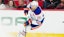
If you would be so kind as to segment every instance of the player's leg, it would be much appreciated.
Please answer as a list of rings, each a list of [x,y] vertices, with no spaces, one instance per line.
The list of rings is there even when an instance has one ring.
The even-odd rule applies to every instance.
[[[32,20],[30,19],[24,23],[24,26],[27,26],[32,23]]]
[[[39,25],[31,24],[31,28],[32,26],[31,30],[33,30],[39,28],[42,24],[44,20],[44,18],[39,22],[38,20],[37,24]]]

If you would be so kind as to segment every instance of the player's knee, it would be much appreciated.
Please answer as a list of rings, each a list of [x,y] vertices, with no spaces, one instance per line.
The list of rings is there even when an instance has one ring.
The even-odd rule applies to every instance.
[[[24,26],[30,25],[29,24],[29,22],[27,20],[24,24]]]

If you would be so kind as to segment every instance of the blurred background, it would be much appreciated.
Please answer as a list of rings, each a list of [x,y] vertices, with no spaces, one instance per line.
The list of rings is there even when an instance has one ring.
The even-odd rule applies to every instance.
[[[38,1],[39,6],[43,9],[64,9],[64,0],[0,0],[0,9],[3,8],[15,8],[19,9],[22,8],[20,9],[26,8],[26,7],[30,2],[34,1]]]

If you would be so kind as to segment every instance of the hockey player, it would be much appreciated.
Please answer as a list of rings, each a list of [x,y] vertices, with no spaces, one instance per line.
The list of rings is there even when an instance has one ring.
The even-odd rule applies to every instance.
[[[29,3],[27,7],[29,9],[24,10],[24,12],[28,19],[27,20],[24,24],[25,28],[23,32],[19,32],[20,34],[20,35],[26,36],[27,28],[28,26],[28,30],[33,30],[39,28],[42,24],[44,20],[44,15],[41,9],[38,5],[38,2],[36,1],[31,1],[33,2]],[[21,37],[23,36],[19,36]],[[29,28],[29,26],[30,26],[30,27]]]
[[[31,30],[33,30],[40,27],[42,24],[44,20],[44,15],[41,9],[38,5],[38,2],[37,1],[33,1],[27,5],[28,10],[25,10],[24,13],[28,16],[28,20],[23,24],[26,26],[30,25],[31,26]]]

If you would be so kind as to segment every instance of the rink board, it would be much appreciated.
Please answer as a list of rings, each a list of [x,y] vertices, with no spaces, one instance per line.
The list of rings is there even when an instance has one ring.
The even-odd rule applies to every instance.
[[[59,10],[55,11],[51,10],[53,11],[48,10],[50,11],[43,10],[45,11],[41,11],[45,14],[44,15],[45,18],[43,23],[42,26],[37,29],[33,30],[28,30],[26,36],[27,37],[64,37],[64,11],[57,11]],[[0,10],[0,37],[14,37],[18,37],[18,33],[19,31],[18,27],[21,29],[23,29],[21,27],[23,27],[23,22],[23,21],[27,21],[23,19],[19,19],[19,17],[24,18],[22,17],[26,18],[26,17],[23,12],[23,10]],[[22,25],[20,28],[18,25]],[[22,23],[17,22],[20,21]],[[2,20],[5,19],[4,21]],[[16,21],[17,20],[19,21]],[[4,35],[5,36],[3,36],[3,35]]]

